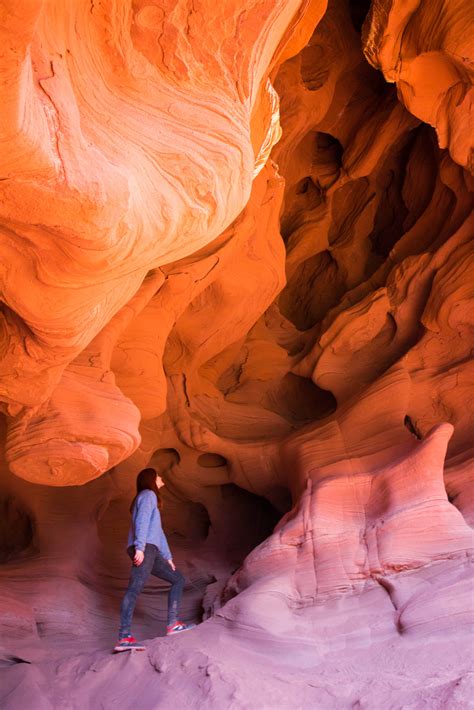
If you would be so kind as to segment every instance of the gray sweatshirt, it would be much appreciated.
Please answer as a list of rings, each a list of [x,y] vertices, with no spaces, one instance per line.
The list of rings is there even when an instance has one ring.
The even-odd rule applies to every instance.
[[[132,511],[132,521],[128,537],[127,547],[134,546],[136,550],[144,551],[146,543],[155,545],[166,560],[172,559],[172,555],[169,548],[167,540],[162,527],[160,511],[157,506],[157,498],[155,493],[151,490],[146,489],[140,492],[134,504]]]

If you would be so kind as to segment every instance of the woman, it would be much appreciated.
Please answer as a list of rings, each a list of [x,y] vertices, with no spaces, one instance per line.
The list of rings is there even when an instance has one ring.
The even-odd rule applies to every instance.
[[[113,650],[122,651],[132,648],[145,649],[131,635],[131,622],[137,598],[151,574],[171,583],[168,600],[167,636],[190,629],[195,625],[187,625],[177,620],[178,608],[185,581],[183,575],[176,570],[166,538],[162,528],[160,510],[162,506],[159,490],[165,483],[153,468],[146,468],[137,475],[137,493],[131,505],[132,521],[129,533],[127,551],[133,562],[128,588],[121,605],[121,613],[119,641]]]

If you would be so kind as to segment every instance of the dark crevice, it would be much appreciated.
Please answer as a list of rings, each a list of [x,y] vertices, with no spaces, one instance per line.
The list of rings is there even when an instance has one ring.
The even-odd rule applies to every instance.
[[[32,548],[34,533],[34,528],[33,523],[29,515],[15,498],[8,496],[0,500],[0,564],[5,563]]]
[[[340,272],[338,264],[328,249],[308,258],[298,266],[280,297],[279,304],[281,313],[287,318],[300,330],[308,330],[323,319],[329,310],[338,303],[345,291],[345,284],[344,273]]]
[[[0,658],[0,668],[3,668],[15,665],[22,664],[31,664],[31,662],[23,658],[13,655],[8,654]]]
[[[306,177],[298,183],[296,190],[296,194],[298,195],[305,194],[307,193],[312,181],[310,177]]]
[[[332,393],[317,386],[311,379],[299,376],[290,372],[283,377],[277,389],[268,394],[264,404],[265,408],[283,416],[290,422],[302,425],[308,422],[322,419],[337,411],[337,401]]]
[[[421,440],[422,436],[409,415],[406,415],[404,419],[404,424],[413,436],[414,435],[417,439]]]
[[[331,134],[323,132],[316,132],[313,159],[313,163],[316,167],[318,174],[318,184],[325,190],[329,188],[339,178],[340,172],[343,162],[343,148],[339,140]]]
[[[198,457],[197,462],[199,466],[206,468],[211,468],[222,467],[226,466],[227,462],[225,458],[219,454],[211,453],[204,453]]]
[[[177,450],[173,448],[163,448],[161,449],[157,449],[154,453],[152,459],[153,466],[159,468],[161,464],[164,467],[168,467],[171,465],[176,465],[180,463],[181,458]]]
[[[272,533],[274,528],[281,518],[282,513],[273,506],[266,498],[250,492],[232,483],[221,485],[223,503],[230,513],[231,509],[234,521],[240,520],[241,524],[236,528],[229,519],[229,541],[233,538],[233,543],[240,548],[244,557],[268,537]],[[228,505],[224,504],[227,499]]]
[[[412,184],[415,177],[410,174],[413,169],[411,165],[412,155],[416,158],[422,148],[424,162],[431,164],[431,156],[429,152],[429,140],[423,126],[411,131],[401,148],[395,153],[391,152],[377,178],[378,195],[378,204],[372,231],[369,237],[372,243],[372,251],[376,256],[386,259],[398,241],[416,221],[426,208],[434,187],[434,182],[432,177],[435,173],[434,169],[426,174],[419,171],[418,162],[423,166],[423,161],[417,161],[415,173],[419,173],[423,189],[417,187],[416,194],[421,196],[426,195],[424,200],[418,198],[418,204],[406,204],[405,197],[407,191],[411,197],[415,192]]]
[[[349,4],[349,8],[351,20],[354,28],[358,34],[361,34],[363,25],[371,6],[371,0],[351,0]]]

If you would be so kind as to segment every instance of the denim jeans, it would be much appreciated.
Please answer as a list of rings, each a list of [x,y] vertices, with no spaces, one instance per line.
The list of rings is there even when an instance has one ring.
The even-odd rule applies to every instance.
[[[146,544],[143,562],[138,566],[132,565],[128,587],[121,605],[121,613],[119,639],[130,634],[132,618],[137,598],[151,574],[171,583],[168,599],[168,625],[175,623],[178,616],[178,608],[186,578],[178,571],[173,571],[168,562],[163,557],[156,546],[151,544]],[[130,547],[126,550],[133,561],[134,548]]]

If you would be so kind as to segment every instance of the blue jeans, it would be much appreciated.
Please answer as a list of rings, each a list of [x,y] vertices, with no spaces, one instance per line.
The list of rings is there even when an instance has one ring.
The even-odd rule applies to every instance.
[[[178,615],[178,608],[185,582],[184,576],[178,571],[173,571],[168,562],[163,557],[156,546],[151,544],[146,544],[143,562],[138,566],[132,565],[128,587],[121,604],[121,612],[119,638],[130,635],[132,618],[137,598],[151,574],[171,583],[168,599],[168,625],[176,623]],[[133,561],[134,548],[130,547],[126,550]]]

